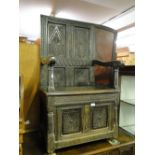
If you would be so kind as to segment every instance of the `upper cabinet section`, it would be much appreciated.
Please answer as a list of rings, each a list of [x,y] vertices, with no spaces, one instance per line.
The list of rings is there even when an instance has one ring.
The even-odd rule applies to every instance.
[[[87,23],[51,17],[42,15],[41,18],[41,60],[42,64],[46,64],[41,66],[41,87],[47,89],[48,85],[52,84],[56,87],[77,86],[91,86],[97,84],[99,85],[103,83],[106,86],[112,85],[113,81],[112,76],[112,69],[108,67],[108,68],[104,67],[92,66],[92,60],[96,59],[103,61],[108,61],[115,60],[115,47],[116,31],[101,25],[96,25],[91,23]],[[53,67],[49,65],[48,61],[49,61],[52,56],[55,61]],[[100,80],[100,83],[95,82]]]
[[[104,26],[87,23],[75,21],[61,19],[42,15],[41,18],[41,39],[42,43],[41,54],[42,57],[46,57],[53,56],[57,58],[57,59],[64,58],[75,60],[75,58],[78,62],[78,59],[85,60],[99,59],[105,61],[109,61],[113,59],[114,57],[114,44],[116,36],[116,31],[113,30]],[[75,63],[75,61],[72,62]]]

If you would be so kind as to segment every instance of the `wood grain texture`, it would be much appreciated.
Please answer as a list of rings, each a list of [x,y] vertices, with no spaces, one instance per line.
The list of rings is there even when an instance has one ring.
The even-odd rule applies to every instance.
[[[114,55],[115,49],[114,50],[115,46],[114,43],[116,35],[108,31],[104,30],[100,28],[97,28],[96,31],[96,57],[95,59],[102,61],[110,61],[115,59]],[[106,67],[96,66],[95,69],[95,79],[97,84],[100,85],[104,85],[110,87],[112,87],[113,83],[113,71],[111,67]]]
[[[116,31],[113,30],[104,26],[81,22],[44,16],[41,16],[41,37],[42,41],[41,52],[41,57],[46,59],[51,56],[54,57],[56,63],[52,67],[42,62],[41,73],[41,88],[43,89],[42,102],[44,105],[45,118],[44,129],[46,137],[46,153],[51,154],[56,150],[71,146],[85,143],[108,138],[117,137],[118,133],[118,123],[117,112],[119,104],[119,89],[111,89],[113,83],[113,70],[111,67],[107,67],[97,73],[92,65],[92,60],[96,59],[106,61],[111,61],[115,59],[115,45]],[[47,92],[47,88],[50,84],[50,78],[54,76],[54,82],[55,88]],[[103,89],[104,88],[110,86],[110,89]],[[96,82],[102,80],[101,84]],[[51,74],[53,70],[55,74]],[[100,87],[96,86],[100,84]]]
[[[41,25],[42,23],[41,32],[41,57],[54,56],[56,59],[55,70],[59,69],[56,67],[64,67],[64,71],[63,77],[57,70],[56,72],[58,77],[62,77],[63,79],[59,79],[55,78],[54,81],[56,86],[58,87],[62,85],[64,86],[70,86],[91,85],[95,85],[95,81],[98,85],[111,86],[113,83],[112,75],[113,70],[110,68],[106,68],[94,67],[95,71],[91,66],[91,62],[94,58],[105,61],[113,60],[115,55],[115,46],[114,44],[116,36],[116,31],[103,26],[70,20],[59,19],[51,17],[45,16],[41,16]],[[41,82],[41,86],[45,91],[48,84],[48,76],[49,72],[47,72],[47,67],[42,67]],[[86,76],[85,80],[81,78]],[[64,81],[63,84],[59,81]]]
[[[54,135],[56,139],[52,141],[51,133],[48,132],[48,137],[51,137],[51,140],[49,139],[48,147],[47,151],[51,149],[50,145],[51,141],[55,147],[55,149],[63,148],[69,146],[75,145],[92,141],[97,140],[108,138],[115,136],[117,136],[118,128],[117,112],[116,111],[119,104],[118,101],[119,95],[118,91],[112,94],[98,94],[97,95],[95,91],[91,94],[84,95],[78,94],[80,95],[75,95],[71,94],[66,96],[61,94],[59,97],[56,97],[44,94],[47,99],[45,105],[46,110],[48,115],[53,111],[53,120],[55,120],[55,124],[53,126]],[[47,127],[50,131],[52,119],[48,117],[48,122]]]

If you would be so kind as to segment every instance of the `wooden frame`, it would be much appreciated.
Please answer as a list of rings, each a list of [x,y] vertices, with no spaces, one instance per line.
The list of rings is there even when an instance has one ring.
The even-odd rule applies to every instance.
[[[45,16],[41,16],[41,37],[42,41],[41,50],[41,59],[47,60],[47,63],[41,63],[41,89],[42,103],[45,107],[44,114],[45,119],[44,124],[46,139],[45,137],[46,145],[46,152],[50,155],[57,149],[63,148],[106,138],[110,138],[117,137],[118,133],[118,117],[119,99],[118,76],[118,69],[121,62],[115,61],[115,42],[117,31],[107,27],[99,25],[70,20],[61,19]],[[109,82],[105,84],[112,87],[104,89],[104,85],[97,87],[94,74],[98,65],[101,65],[103,69],[102,75],[106,75],[104,79]],[[58,75],[53,82],[49,82],[55,74]],[[63,68],[63,71],[56,71],[59,67]],[[56,83],[60,84],[56,87],[54,87]],[[101,62],[103,57],[105,62]],[[48,89],[49,86],[54,89]],[[49,68],[51,68],[51,72],[49,72]],[[81,79],[82,75],[85,79]],[[61,84],[65,82],[65,86]],[[109,80],[109,75],[112,79]],[[52,40],[48,39],[52,37]],[[98,108],[93,108],[94,106]]]

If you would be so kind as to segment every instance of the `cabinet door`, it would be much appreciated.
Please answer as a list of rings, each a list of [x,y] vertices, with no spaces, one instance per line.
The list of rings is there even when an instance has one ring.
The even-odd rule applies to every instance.
[[[58,107],[57,109],[58,129],[58,139],[60,140],[64,138],[73,138],[77,135],[80,135],[82,133],[83,129],[83,125],[82,121],[84,114],[83,106],[81,105],[75,105],[73,106]]]
[[[93,131],[98,130],[98,131],[100,130],[104,130],[106,131],[111,130],[112,126],[112,114],[113,106],[112,108],[113,103],[112,102],[108,102],[106,103],[102,102],[100,103],[91,103],[91,130],[95,130]]]

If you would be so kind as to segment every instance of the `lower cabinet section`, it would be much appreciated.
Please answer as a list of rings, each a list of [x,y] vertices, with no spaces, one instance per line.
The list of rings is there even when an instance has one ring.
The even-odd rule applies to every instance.
[[[116,138],[118,135],[118,119],[119,97],[119,92],[93,94],[95,93],[85,92],[89,94],[81,94],[77,95],[71,94],[63,95],[65,94],[53,95],[49,94],[45,95],[45,99],[42,101],[45,106],[44,116],[46,120],[44,121],[44,125],[46,149],[46,153],[51,154],[55,152],[55,150],[77,145],[95,141],[110,138]]]
[[[58,141],[67,139],[69,142],[70,138],[73,142],[74,139],[75,141],[81,138],[87,137],[88,142],[89,141],[89,137],[93,136],[97,138],[98,137],[105,134],[114,133],[116,129],[116,123],[114,120],[114,113],[115,115],[114,106],[114,102],[110,101],[112,102],[104,102],[98,103],[100,102],[94,102],[92,107],[91,104],[93,103],[87,104],[76,105],[71,106],[65,105],[67,106],[56,107],[56,111],[58,126],[57,130],[58,132],[56,136],[56,140]],[[77,138],[76,136],[78,136],[78,139]]]

